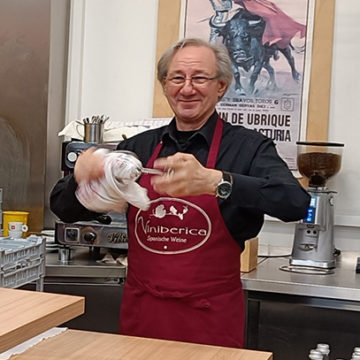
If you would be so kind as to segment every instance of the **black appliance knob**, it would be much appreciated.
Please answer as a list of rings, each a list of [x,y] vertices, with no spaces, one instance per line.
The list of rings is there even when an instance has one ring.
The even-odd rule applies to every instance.
[[[86,242],[91,243],[95,240],[97,236],[96,233],[92,232],[88,232],[86,233],[85,233],[83,237]]]

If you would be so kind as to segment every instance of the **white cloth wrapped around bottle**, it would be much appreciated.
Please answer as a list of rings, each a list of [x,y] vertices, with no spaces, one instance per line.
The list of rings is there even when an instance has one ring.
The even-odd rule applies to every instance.
[[[106,149],[97,149],[96,153],[104,156],[104,176],[98,180],[84,181],[79,184],[75,194],[80,203],[88,209],[97,212],[104,213],[112,211],[119,212],[125,212],[129,203],[130,204],[143,210],[148,210],[150,201],[147,195],[147,190],[139,185],[136,181],[141,173],[142,165],[140,160],[129,153],[120,151],[111,152]]]

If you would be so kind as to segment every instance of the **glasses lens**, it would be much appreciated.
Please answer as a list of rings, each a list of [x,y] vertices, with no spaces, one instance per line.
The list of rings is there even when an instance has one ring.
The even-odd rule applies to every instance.
[[[204,84],[210,80],[212,80],[208,77],[202,76],[195,76],[191,78],[193,84],[197,85],[201,85]]]
[[[192,85],[203,85],[212,80],[216,79],[216,75],[215,77],[210,77],[202,75],[198,75],[191,77],[187,78],[179,75],[180,76],[173,76],[168,78],[168,80],[172,85],[183,86],[185,83],[187,79],[189,79]]]
[[[169,81],[174,84],[177,85],[183,85],[185,83],[186,79],[185,77],[181,76],[176,76],[169,78]]]

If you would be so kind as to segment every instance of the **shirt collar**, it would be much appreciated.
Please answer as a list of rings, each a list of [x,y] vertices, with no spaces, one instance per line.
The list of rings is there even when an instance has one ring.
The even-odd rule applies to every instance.
[[[215,110],[208,120],[201,128],[194,132],[194,134],[190,137],[193,138],[199,135],[203,137],[206,141],[208,145],[209,146],[210,146],[212,141],[213,135],[215,129],[216,123],[218,117],[218,113]],[[166,138],[170,138],[176,141],[175,132],[176,134],[176,123],[175,116],[164,130],[162,136],[162,140],[166,142]]]

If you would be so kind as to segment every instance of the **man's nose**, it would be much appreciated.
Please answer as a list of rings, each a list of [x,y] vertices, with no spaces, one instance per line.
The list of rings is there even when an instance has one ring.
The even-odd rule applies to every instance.
[[[184,83],[182,87],[182,90],[185,91],[193,91],[195,87],[194,86],[192,82],[192,79],[190,78],[186,78]]]

